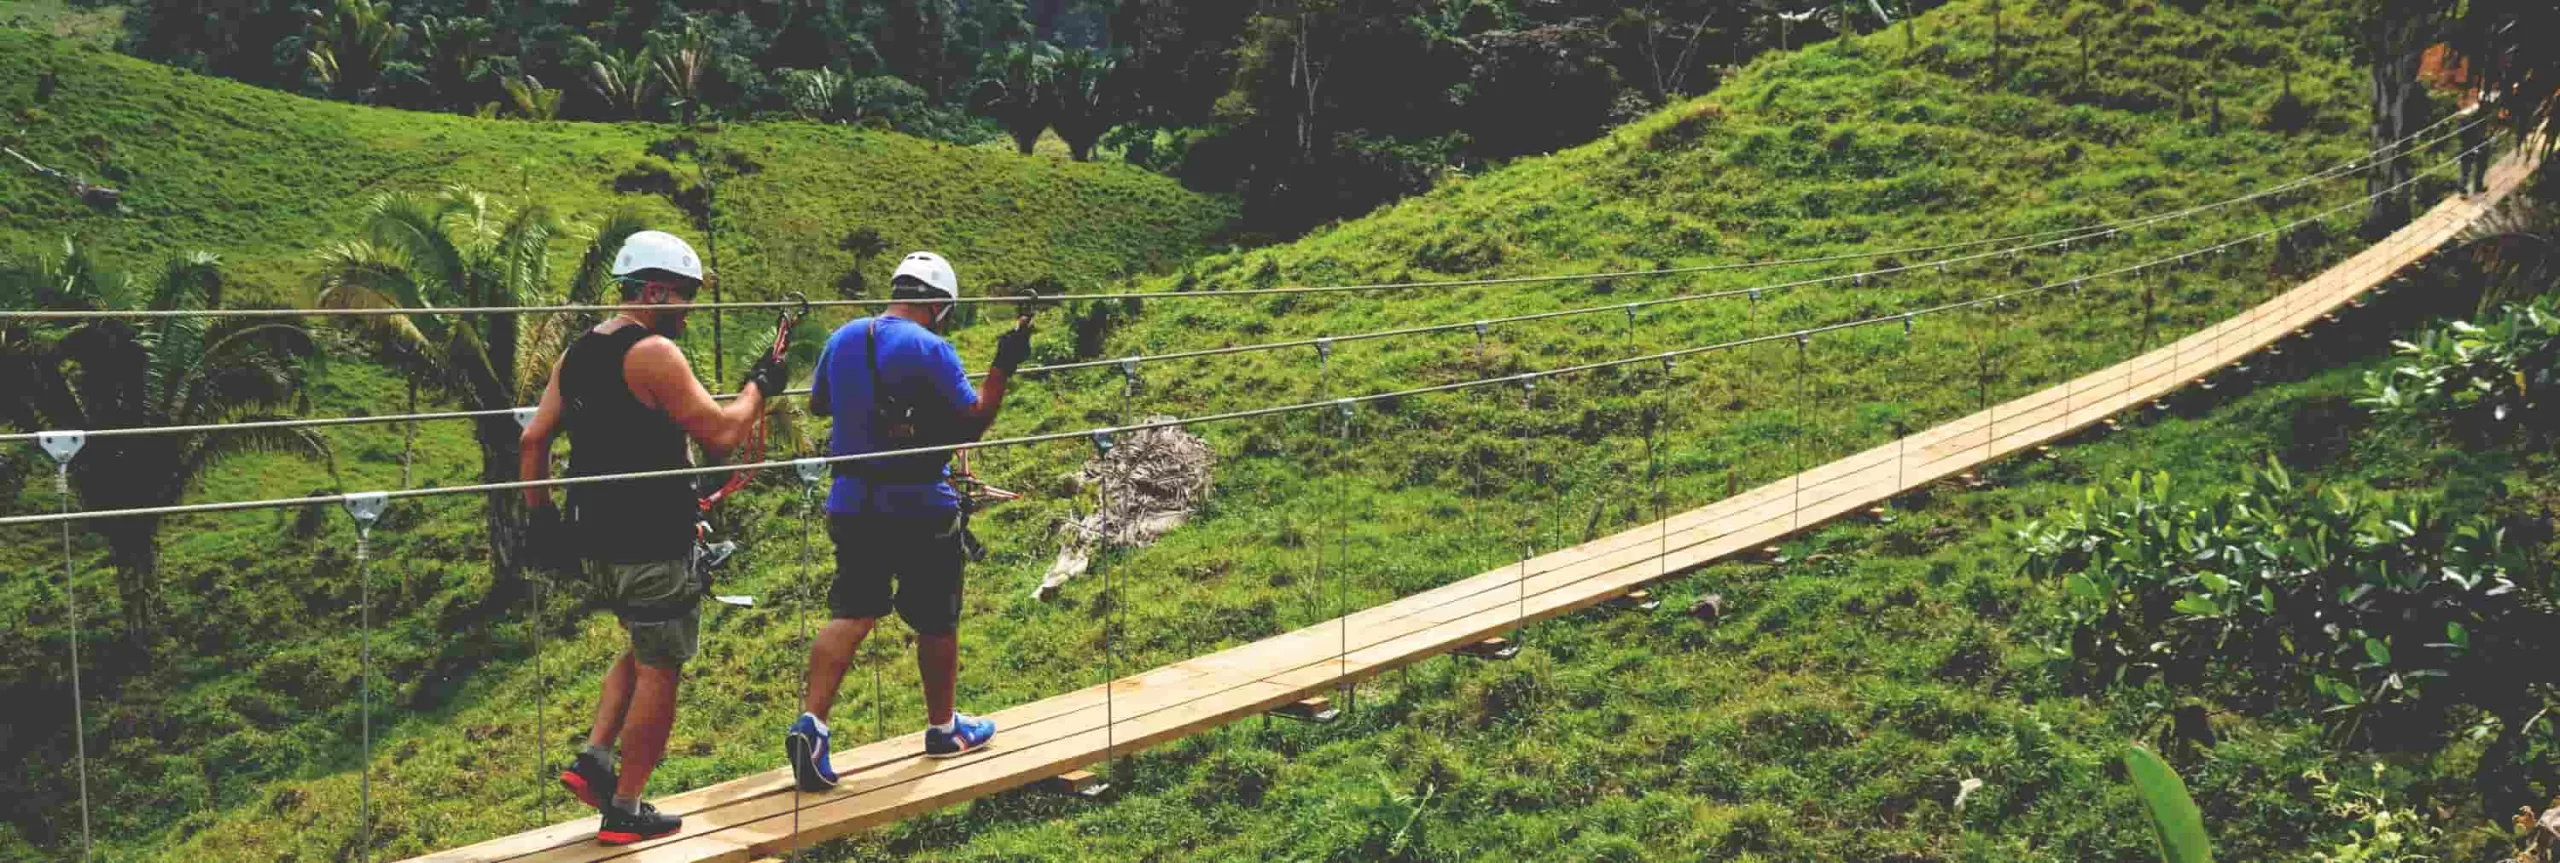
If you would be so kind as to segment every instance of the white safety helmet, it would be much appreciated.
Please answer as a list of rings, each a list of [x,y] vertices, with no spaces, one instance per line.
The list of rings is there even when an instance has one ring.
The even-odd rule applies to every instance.
[[[689,278],[697,282],[704,281],[704,272],[699,258],[685,241],[667,232],[650,230],[633,233],[624,241],[612,265],[611,274],[618,277],[632,274],[641,270],[654,269]]]
[[[892,285],[902,278],[912,278],[946,298],[957,299],[960,295],[959,283],[952,267],[942,256],[931,252],[919,251],[907,255],[899,264],[892,276]]]

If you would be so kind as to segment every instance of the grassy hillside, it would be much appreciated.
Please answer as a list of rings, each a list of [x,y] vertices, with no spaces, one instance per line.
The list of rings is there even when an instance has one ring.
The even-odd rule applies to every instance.
[[[2032,669],[1932,676],[1949,657],[2001,669],[2010,635],[1949,616],[1948,595],[1985,609],[2024,601],[2004,562],[1958,545],[1886,561],[1771,573],[1713,573],[1701,587],[1753,598],[1748,624],[1712,632],[1635,619],[1534,630],[1528,660],[1496,670],[1433,663],[1363,699],[1364,713],[1342,729],[1224,732],[1133,761],[1135,798],[1050,824],[1060,804],[1014,795],[880,831],[857,848],[921,856],[1378,857],[1386,839],[1360,832],[1428,784],[1437,791],[1428,856],[1498,859],[1567,846],[1594,858],[1670,846],[1808,860],[1843,856],[2138,857],[2137,818],[2095,755],[2158,717],[2138,702],[2072,702]],[[1134,287],[1171,290],[1692,264],[1952,241],[2168,210],[2288,179],[2357,154],[2358,74],[2341,56],[2306,52],[2290,83],[2311,111],[2299,132],[2262,127],[2284,79],[2261,53],[2215,68],[2189,57],[2214,33],[2317,45],[2332,3],[2184,12],[2173,6],[2098,7],[2087,82],[2058,4],[2010,4],[1997,77],[1983,7],[1961,2],[1901,29],[1762,60],[1721,88],[1585,146],[1471,179],[1279,248],[1209,257]],[[2124,356],[2289,284],[2354,246],[2348,213],[2294,237],[2177,273],[1983,311],[1816,339],[1801,359],[1779,345],[1541,386],[1527,407],[1516,390],[1412,398],[1363,411],[1347,443],[1329,417],[1303,414],[1202,429],[1221,455],[1217,497],[1202,518],[1155,547],[1123,556],[1121,668],[1158,665],[1330,616],[1345,573],[1352,607],[1368,605],[1647,518],[1642,411],[1662,410],[1663,507],[1681,509]],[[343,518],[263,513],[173,523],[171,576],[228,635],[186,652],[202,669],[159,705],[124,696],[114,720],[91,719],[121,853],[169,859],[330,859],[348,854],[355,821],[351,637],[354,585]],[[373,786],[383,855],[453,846],[570,814],[536,768],[575,736],[616,632],[555,595],[540,668],[522,608],[479,609],[473,503],[403,505],[379,534],[377,659],[401,706],[378,724]],[[2016,288],[2223,238],[2359,195],[2352,180],[2058,254],[1729,300],[1499,327],[1480,356],[1466,333],[1341,345],[1323,381],[1309,350],[1149,365],[1130,400],[1115,369],[1029,382],[995,432],[1006,435],[1438,383],[1733,338]],[[759,596],[756,610],[713,609],[659,789],[686,788],[772,766],[801,665],[798,613],[823,588],[798,567],[802,511],[778,476],[735,505],[751,556],[725,589]],[[1086,304],[1049,319],[1035,363],[1375,330],[1733,288],[1850,268],[1295,298]],[[1082,443],[986,452],[979,470],[1030,497],[979,522],[996,556],[972,572],[962,704],[983,711],[1098,681],[1105,608],[1088,581],[1048,605],[1026,597],[1055,550],[1048,525],[1081,504],[1067,475],[1087,454]],[[900,731],[921,712],[899,625],[890,624],[856,668],[839,726],[865,740],[876,708]],[[1953,819],[1939,816],[1946,765],[2042,770]],[[20,839],[58,848],[68,776],[54,746],[22,773],[46,798]],[[2234,805],[2272,848],[2306,836],[2310,802],[2247,796]],[[397,438],[380,429],[342,443],[352,488],[385,486]],[[208,483],[207,497],[291,493],[254,463]],[[2170,96],[2207,77],[2219,86],[2225,128]],[[2,550],[14,572],[46,564],[47,534],[27,533]],[[469,472],[459,432],[442,432],[434,482]],[[55,627],[54,599],[27,589],[11,611]],[[1941,541],[1981,525],[1975,509],[1923,524]],[[346,398],[386,397],[395,380],[332,380]],[[1532,723],[1503,719],[1528,699],[1573,705]],[[2290,764],[2301,734],[2277,731],[2260,762]],[[963,354],[983,359],[993,326],[959,332]],[[107,595],[96,555],[84,555],[84,595]],[[1658,758],[1684,732],[1680,760],[1637,767],[1621,758]],[[47,641],[13,647],[30,666],[59,649]],[[2137,318],[2146,292],[2158,298],[2157,336]],[[2256,796],[2244,774],[2204,787]],[[1665,790],[1674,772],[1713,785]]]
[[[644,206],[676,226],[682,216],[660,194],[615,192],[616,183],[646,190],[666,171],[679,186],[698,182],[691,165],[673,165],[650,150],[681,136],[740,155],[720,189],[716,220],[729,289],[754,298],[798,289],[823,298],[855,259],[837,244],[850,230],[874,228],[892,250],[866,274],[881,285],[897,255],[912,248],[942,249],[979,285],[1017,284],[1048,276],[1078,286],[1166,267],[1197,254],[1233,213],[1229,205],[1184,191],[1170,180],[1123,166],[1021,158],[846,127],[787,123],[685,129],[666,125],[498,122],[317,101],[191,74],[24,32],[0,31],[0,105],[11,115],[2,141],[40,162],[125,191],[123,213],[97,213],[14,163],[0,173],[0,247],[24,246],[77,234],[115,261],[147,261],[191,248],[214,251],[270,301],[291,302],[307,293],[316,245],[349,236],[367,199],[386,190],[427,191],[455,182],[548,207],[566,217],[592,217],[621,204]],[[35,80],[48,69],[59,84],[37,105]]]

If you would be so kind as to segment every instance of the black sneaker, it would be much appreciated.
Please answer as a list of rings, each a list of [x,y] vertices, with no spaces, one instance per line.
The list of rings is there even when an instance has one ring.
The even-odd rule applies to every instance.
[[[601,758],[583,751],[561,770],[560,783],[588,807],[600,810],[605,809],[618,785],[618,777],[613,768]]]
[[[676,833],[681,828],[681,818],[660,813],[654,806],[646,802],[639,802],[633,810],[626,811],[617,806],[604,806],[597,838],[600,843],[611,846],[627,845]]]

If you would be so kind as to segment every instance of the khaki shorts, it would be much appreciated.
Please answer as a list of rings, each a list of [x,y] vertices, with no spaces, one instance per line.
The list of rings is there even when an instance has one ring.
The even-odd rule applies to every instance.
[[[590,573],[602,601],[615,612],[629,635],[632,652],[640,664],[661,668],[678,668],[693,657],[698,649],[702,587],[695,583],[690,567],[683,559],[634,563],[589,562]]]

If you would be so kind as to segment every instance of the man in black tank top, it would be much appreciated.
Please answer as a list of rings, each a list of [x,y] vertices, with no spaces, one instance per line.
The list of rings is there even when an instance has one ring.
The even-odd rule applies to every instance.
[[[560,775],[563,785],[602,815],[598,841],[616,846],[675,833],[682,822],[640,801],[649,775],[664,757],[682,665],[698,648],[700,586],[689,564],[697,506],[687,475],[589,482],[566,487],[565,519],[545,486],[524,490],[542,544],[573,549],[604,602],[612,607],[629,635],[630,645],[606,673],[589,739]],[[547,478],[552,437],[564,430],[572,442],[567,477],[599,477],[691,467],[687,438],[708,450],[728,451],[750,435],[768,397],[781,392],[790,377],[777,355],[760,361],[735,400],[723,408],[700,383],[674,339],[682,334],[689,305],[705,278],[697,257],[683,241],[660,231],[634,233],[623,245],[612,269],[627,308],[578,338],[556,366],[533,419],[523,429],[520,473],[525,481]],[[611,746],[621,743],[622,771],[615,775]]]

